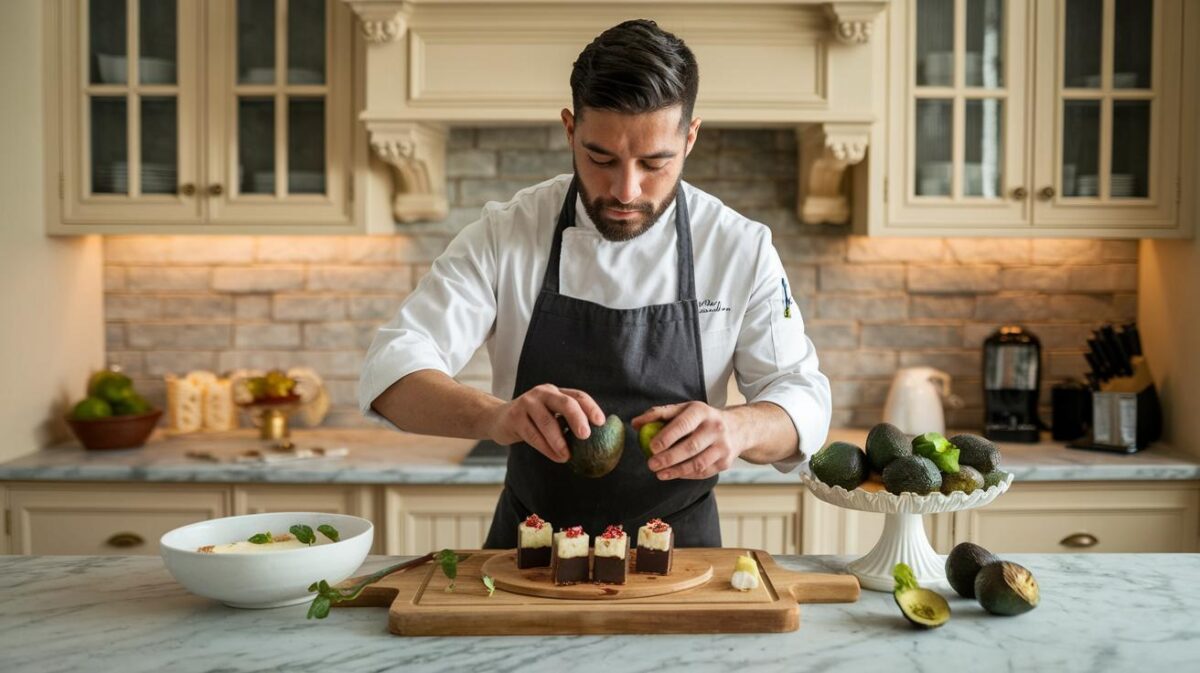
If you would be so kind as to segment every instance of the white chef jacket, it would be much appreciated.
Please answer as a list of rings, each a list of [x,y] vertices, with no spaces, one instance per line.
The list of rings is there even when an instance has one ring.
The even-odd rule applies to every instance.
[[[359,407],[367,417],[391,425],[369,407],[393,383],[412,372],[430,368],[454,377],[485,341],[493,368],[492,394],[503,400],[512,399],[519,359],[534,305],[541,288],[558,216],[573,175],[565,174],[519,191],[508,203],[488,202],[479,219],[461,230],[389,322],[379,329],[369,350],[358,387]],[[711,195],[682,182],[691,222],[702,353],[708,404],[721,409],[726,403],[728,377],[735,373],[738,388],[749,402],[769,401],[785,409],[800,436],[795,454],[773,465],[783,473],[792,470],[823,445],[832,416],[829,380],[818,370],[818,358],[790,292],[785,273],[766,226],[747,219]],[[603,239],[577,197],[575,225],[564,231],[560,265],[560,293],[618,310],[677,301],[677,258],[673,203],[649,230],[629,241],[615,242]]]

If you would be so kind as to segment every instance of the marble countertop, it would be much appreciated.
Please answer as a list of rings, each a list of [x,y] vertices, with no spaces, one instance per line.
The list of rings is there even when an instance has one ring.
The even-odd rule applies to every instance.
[[[85,451],[73,443],[49,448],[0,465],[0,481],[129,481],[221,483],[482,484],[502,484],[505,471],[503,466],[465,466],[460,463],[475,443],[471,440],[422,436],[377,429],[319,429],[294,431],[293,439],[300,447],[346,447],[351,452],[346,457],[267,465],[204,461],[188,457],[188,452],[207,451],[226,461],[247,450],[264,446],[251,430],[170,437],[156,435],[144,448],[101,452]],[[1200,480],[1200,459],[1161,445],[1130,455],[1068,449],[1058,443],[1047,441],[1037,444],[1001,444],[1004,468],[1014,474],[1017,481],[1165,480]],[[721,484],[798,484],[797,475],[781,473],[772,467],[741,462],[721,476]],[[830,440],[850,441],[862,446],[866,430],[836,429],[830,433]]]
[[[1200,647],[1200,554],[1147,555],[1013,555],[1007,558],[1032,569],[1041,587],[1041,605],[1018,617],[989,616],[973,601],[948,595],[953,615],[947,625],[931,631],[916,631],[902,618],[890,594],[865,591],[857,603],[801,606],[801,629],[785,634],[521,637],[400,638],[387,633],[384,608],[335,608],[325,621],[306,621],[306,605],[264,610],[237,610],[190,594],[172,580],[158,557],[0,557],[0,603],[0,648],[5,672],[51,673],[76,670],[165,671],[377,671],[518,671],[533,670],[612,671],[615,652],[622,671],[872,671],[940,671],[958,668],[976,673],[1016,670],[1070,672],[1185,670],[1194,667]],[[779,557],[783,566],[800,571],[839,572],[847,557]],[[362,571],[375,570],[396,559],[370,557]],[[557,654],[570,647],[570,662]]]

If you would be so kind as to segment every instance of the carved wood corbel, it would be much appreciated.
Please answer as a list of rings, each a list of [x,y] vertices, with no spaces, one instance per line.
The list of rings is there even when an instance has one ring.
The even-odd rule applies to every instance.
[[[411,3],[405,0],[344,0],[360,19],[362,32],[368,44],[381,44],[401,39],[405,36],[412,10]]]
[[[875,18],[881,10],[883,5],[879,1],[869,2],[861,2],[832,2],[824,5],[825,14],[829,17],[834,35],[837,40],[845,44],[863,44],[869,41],[873,31]]]
[[[445,192],[445,163],[447,130],[443,125],[418,122],[380,122],[367,122],[370,146],[375,155],[390,166],[393,176],[393,215],[396,221],[403,223],[443,220],[448,214],[448,204]]]
[[[850,221],[850,188],[847,172],[851,166],[861,163],[865,157],[869,142],[870,125],[826,123],[806,126],[798,130],[799,160],[799,181],[797,215],[801,221],[810,224],[830,223],[845,224]]]

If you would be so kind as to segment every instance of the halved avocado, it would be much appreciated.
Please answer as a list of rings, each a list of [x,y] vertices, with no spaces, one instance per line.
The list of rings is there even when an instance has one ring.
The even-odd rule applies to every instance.
[[[625,425],[617,415],[609,415],[604,425],[592,427],[590,436],[586,439],[577,439],[568,427],[564,430],[571,456],[569,462],[572,469],[578,475],[591,478],[603,477],[615,469],[620,460],[625,445]]]
[[[974,589],[981,606],[990,613],[1007,616],[1018,615],[1033,609],[1040,602],[1040,592],[1038,584],[1029,570],[1017,564],[1005,561],[999,561],[983,566],[976,577]]]
[[[894,567],[895,588],[893,592],[894,600],[906,619],[916,627],[927,629],[939,627],[948,621],[951,612],[948,602],[939,594],[931,590],[920,588],[916,581],[914,572],[907,564],[901,563]]]

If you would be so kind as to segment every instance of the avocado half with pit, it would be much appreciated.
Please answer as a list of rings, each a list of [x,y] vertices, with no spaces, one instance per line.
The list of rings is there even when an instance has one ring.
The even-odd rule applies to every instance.
[[[564,431],[570,452],[569,465],[576,474],[590,478],[598,478],[607,475],[617,466],[623,453],[625,441],[625,425],[617,415],[609,415],[602,426],[592,426],[590,436],[585,439],[578,439],[567,427]]]
[[[949,620],[951,612],[948,602],[937,592],[922,588],[917,583],[913,572],[907,564],[896,564],[893,573],[896,581],[893,593],[895,602],[906,619],[917,628],[930,629],[940,627]]]

